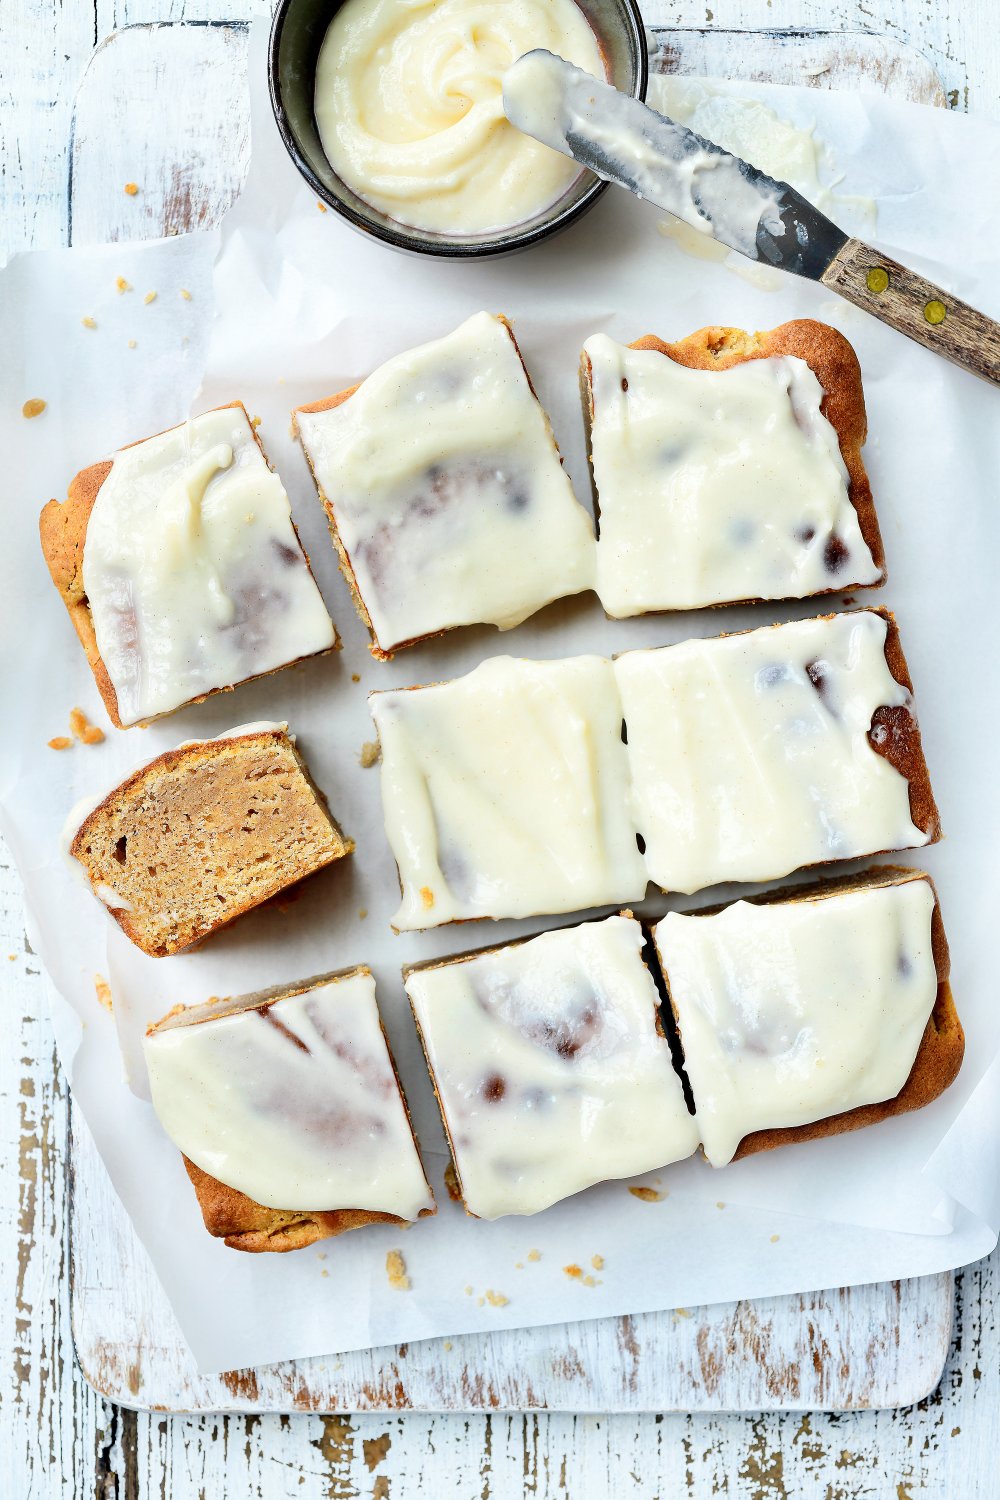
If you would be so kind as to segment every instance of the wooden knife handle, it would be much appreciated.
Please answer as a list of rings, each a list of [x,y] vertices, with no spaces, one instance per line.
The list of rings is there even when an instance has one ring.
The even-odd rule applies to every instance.
[[[849,239],[824,273],[822,283],[893,328],[984,379],[1000,384],[1000,324],[858,239]]]

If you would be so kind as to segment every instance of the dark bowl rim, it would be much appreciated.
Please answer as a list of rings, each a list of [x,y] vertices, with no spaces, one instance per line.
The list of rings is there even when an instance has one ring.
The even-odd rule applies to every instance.
[[[518,234],[504,231],[485,236],[482,240],[464,243],[446,240],[418,240],[413,236],[433,231],[408,230],[403,224],[398,230],[371,222],[333,192],[317,177],[300,147],[283,102],[278,81],[278,60],[283,29],[290,10],[300,0],[279,0],[273,16],[268,47],[268,85],[272,111],[285,149],[302,177],[321,200],[355,229],[399,250],[445,259],[471,260],[492,257],[527,248],[574,223],[593,206],[610,184],[596,179],[577,201],[553,217]],[[632,95],[645,102],[649,77],[649,63],[645,24],[636,0],[617,0],[625,12],[635,45],[637,67]]]

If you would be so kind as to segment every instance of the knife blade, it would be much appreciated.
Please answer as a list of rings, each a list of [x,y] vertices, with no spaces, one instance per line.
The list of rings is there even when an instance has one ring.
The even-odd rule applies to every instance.
[[[743,255],[825,285],[903,333],[986,379],[1000,384],[1000,324],[861,241],[850,237],[795,189],[548,51],[537,49],[522,56],[504,73],[503,100],[506,117],[515,127],[574,160],[603,179],[623,187]]]

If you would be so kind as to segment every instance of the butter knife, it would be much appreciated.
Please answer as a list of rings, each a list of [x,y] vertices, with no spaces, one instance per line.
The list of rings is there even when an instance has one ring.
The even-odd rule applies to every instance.
[[[1000,384],[1000,324],[864,242],[846,234],[789,184],[776,180],[704,138],[547,51],[539,49],[523,55],[504,75],[503,99],[506,116],[516,128],[568,156],[607,181],[618,184],[746,256],[820,283],[895,329],[986,380]]]

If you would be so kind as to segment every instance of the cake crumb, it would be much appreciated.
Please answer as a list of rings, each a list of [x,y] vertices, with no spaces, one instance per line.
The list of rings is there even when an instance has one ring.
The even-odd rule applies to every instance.
[[[472,1295],[474,1289],[472,1285],[466,1285],[464,1289],[464,1294],[468,1296]]]
[[[600,1254],[594,1254],[591,1258],[591,1265],[594,1270],[599,1271],[603,1269],[605,1265],[605,1258]]]
[[[145,294],[143,299],[144,305],[148,305],[155,301],[158,295],[155,290],[150,290]]]
[[[129,339],[127,345],[128,349],[134,349],[138,346],[135,339]]]
[[[770,1238],[770,1243],[777,1243],[781,1237],[778,1234],[773,1234]]]
[[[519,1261],[515,1263],[515,1269],[519,1270],[524,1268],[524,1263]]]
[[[723,1210],[726,1206],[725,1201],[717,1201],[715,1206],[719,1210]]]
[[[460,1202],[462,1196],[457,1174],[453,1161],[448,1161],[444,1171],[444,1183],[450,1200],[454,1202]]]
[[[262,418],[258,415],[254,415],[251,419],[251,425],[255,432],[262,425]]]
[[[485,1305],[485,1297],[480,1295],[477,1299],[477,1305],[481,1307]]]
[[[362,768],[370,768],[377,764],[381,758],[381,749],[379,740],[363,742],[359,755],[359,763]]]
[[[450,1352],[453,1348],[453,1343],[449,1340],[445,1340],[443,1344],[443,1348],[445,1352]]]
[[[27,419],[32,419],[42,414],[47,409],[47,403],[44,399],[35,397],[26,400],[22,407],[22,416]]]
[[[406,1264],[401,1251],[395,1249],[387,1252],[386,1259],[386,1270],[390,1286],[398,1290],[409,1290],[411,1286],[410,1279],[406,1271]]]
[[[536,1249],[531,1249],[527,1255],[527,1260],[530,1262],[538,1262],[541,1258],[541,1252]]]
[[[60,751],[68,749],[72,747],[73,741],[70,737],[64,736],[57,736],[52,738],[47,742],[49,748]]]
[[[356,673],[352,673],[351,677],[351,681],[356,684],[360,683],[361,679],[360,674]]]
[[[8,953],[8,960],[12,962],[16,961],[17,956],[16,953]]]
[[[510,1299],[501,1292],[491,1289],[487,1289],[485,1296],[490,1306],[499,1308],[509,1304]]]
[[[113,1009],[112,991],[106,979],[99,973],[95,973],[94,978],[95,991],[98,1001],[105,1010],[111,1013]]]
[[[317,200],[317,206],[318,210],[322,213],[326,213],[328,210],[328,206],[320,200]]]
[[[630,1186],[628,1190],[633,1196],[644,1202],[659,1202],[663,1201],[667,1194],[647,1186]]]
[[[582,1280],[584,1274],[581,1267],[574,1262],[562,1268],[564,1272],[570,1279]]]
[[[134,197],[138,192],[138,185],[134,182],[127,182],[124,186],[124,191],[126,195]]]
[[[425,908],[430,909],[434,904],[434,895],[431,889],[424,885],[420,890],[421,899]]]
[[[322,1268],[319,1275],[323,1278],[328,1278],[330,1273],[328,1269]]]
[[[123,276],[119,275],[116,279],[116,288],[119,294],[133,290],[132,284]]]
[[[599,1284],[592,1274],[588,1273],[582,1277],[582,1284],[589,1287],[593,1287]]]
[[[690,1310],[684,1307],[678,1307],[671,1312],[675,1323],[683,1319],[690,1319],[692,1315]]]
[[[83,743],[89,745],[102,743],[105,737],[104,733],[99,727],[91,724],[83,710],[75,706],[71,711],[69,717],[70,730],[74,738]]]
[[[179,1002],[169,1009],[156,1025],[157,1028],[170,1019],[186,1011],[188,1007],[184,1002]],[[210,997],[205,1003],[212,1003],[220,997]]]
[[[358,916],[360,920],[365,920],[368,915],[368,908],[360,908],[358,912]]]
[[[83,327],[92,330],[97,328],[96,320],[91,315],[87,315],[81,318],[81,323]]]
[[[192,301],[192,293],[186,288],[180,288],[180,295],[183,300],[188,301]]]

